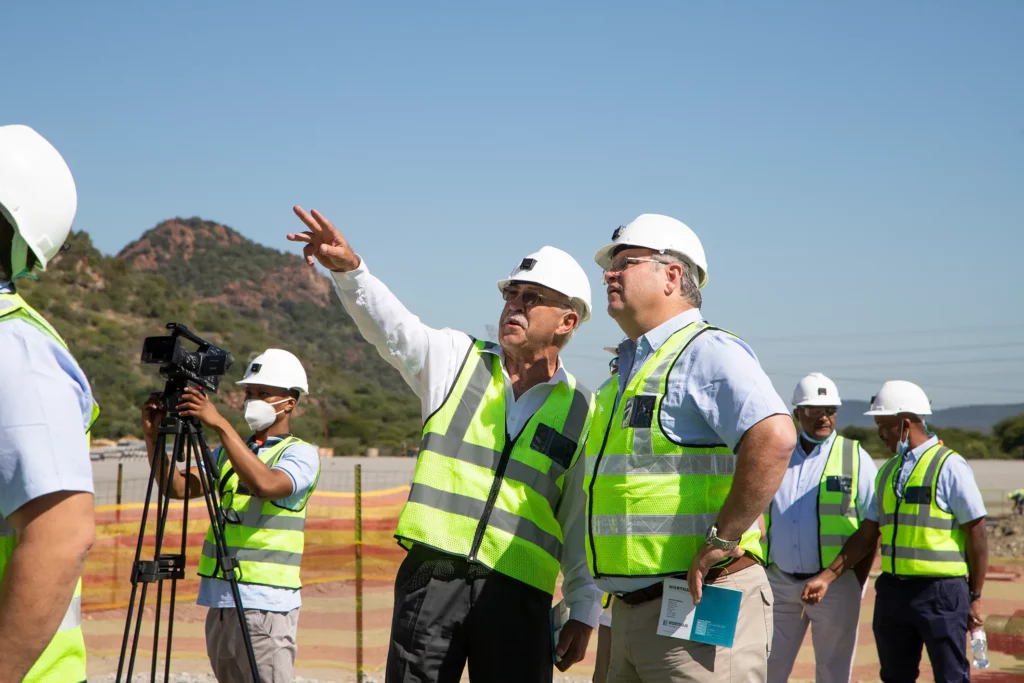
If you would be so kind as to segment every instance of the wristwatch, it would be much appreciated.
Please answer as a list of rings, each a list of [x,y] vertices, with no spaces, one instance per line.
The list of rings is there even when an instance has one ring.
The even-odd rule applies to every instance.
[[[739,543],[739,539],[732,541],[724,540],[718,537],[717,525],[712,525],[707,531],[705,535],[705,543],[715,548],[728,551],[736,548]]]
[[[969,598],[971,602],[981,599],[983,593],[979,592],[969,592]]]

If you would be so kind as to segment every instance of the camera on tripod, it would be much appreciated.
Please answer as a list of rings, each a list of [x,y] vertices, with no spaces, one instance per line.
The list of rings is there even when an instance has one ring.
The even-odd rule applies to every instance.
[[[164,403],[169,414],[175,414],[185,388],[191,385],[201,387],[208,392],[216,392],[221,378],[228,371],[234,360],[230,353],[192,333],[184,324],[171,322],[166,325],[172,334],[145,338],[140,361],[144,364],[160,364],[160,375],[166,378],[164,393]],[[189,351],[182,347],[182,337],[198,346],[197,351]]]

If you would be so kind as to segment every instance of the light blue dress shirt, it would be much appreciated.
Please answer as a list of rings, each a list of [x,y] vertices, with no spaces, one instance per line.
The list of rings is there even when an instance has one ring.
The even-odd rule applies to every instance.
[[[86,437],[93,404],[91,389],[84,374],[71,354],[61,345],[33,325],[19,319],[7,319],[0,323],[0,517],[5,518],[31,500],[58,491],[93,492],[92,471]],[[0,281],[0,293],[15,293],[11,283]]]
[[[709,330],[696,338],[684,351],[668,376],[666,394],[662,402],[660,414],[661,426],[671,439],[688,444],[725,444],[734,451],[746,431],[763,420],[777,414],[788,414],[787,408],[761,367],[752,349],[742,340],[721,331]],[[620,396],[628,382],[642,366],[675,332],[692,323],[702,320],[700,310],[692,309],[674,317],[640,337],[636,344],[627,339],[619,345]],[[661,581],[660,578],[624,578],[602,577],[595,580],[596,585],[605,592],[632,592]]]
[[[293,481],[293,493],[287,497],[273,502],[279,506],[295,510],[317,478],[320,463],[318,450],[310,444],[300,443],[288,447],[272,468],[284,471]],[[301,606],[300,590],[253,584],[239,583],[239,590],[244,608],[277,612],[288,612]],[[229,582],[221,579],[201,577],[197,605],[214,608],[234,608],[235,604]],[[257,450],[261,453],[281,440],[277,437],[269,437],[264,445]],[[213,452],[214,461],[219,460],[221,448]]]
[[[939,508],[954,515],[957,524],[962,525],[988,515],[982,497],[969,464],[961,455],[955,454],[948,457],[940,470],[936,487],[935,501]],[[896,495],[902,499],[904,487],[916,463],[924,453],[938,443],[938,436],[934,436],[918,447],[910,450],[904,455],[897,480]],[[867,519],[878,522],[877,502],[869,511]],[[877,500],[881,501],[880,492],[876,492]]]
[[[770,523],[770,562],[776,564],[782,571],[792,574],[808,574],[820,571],[819,524],[817,505],[820,483],[828,457],[836,438],[835,431],[820,445],[816,445],[810,454],[805,453],[801,439],[798,440],[779,490],[773,498]],[[873,513],[875,484],[877,469],[867,452],[861,446],[858,459],[858,485],[856,503],[858,519],[862,521]]]

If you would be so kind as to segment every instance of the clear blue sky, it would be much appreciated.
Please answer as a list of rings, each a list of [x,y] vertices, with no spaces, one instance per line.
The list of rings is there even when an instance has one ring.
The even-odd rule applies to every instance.
[[[703,239],[710,263],[704,315],[749,340],[786,400],[800,375],[816,369],[836,376],[844,397],[867,399],[887,377],[922,383],[937,405],[1024,401],[1024,290],[1019,273],[1024,239],[1024,2],[750,3],[516,3],[248,3],[22,2],[5,7],[0,52],[0,122],[31,124],[56,143],[74,171],[80,195],[76,228],[89,230],[100,249],[111,254],[165,217],[196,215],[228,224],[261,243],[289,250],[283,235],[297,227],[290,206],[317,207],[341,226],[370,266],[425,322],[481,334],[502,306],[494,284],[525,254],[548,242],[574,254],[592,276],[597,313],[566,350],[566,363],[592,387],[605,377],[607,357],[600,347],[618,342],[620,331],[604,312],[600,274],[591,257],[616,226],[643,212],[668,213],[688,223]]]

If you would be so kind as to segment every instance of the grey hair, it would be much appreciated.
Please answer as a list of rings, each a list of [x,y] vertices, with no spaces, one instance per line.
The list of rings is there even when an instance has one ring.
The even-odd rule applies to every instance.
[[[680,281],[680,292],[685,301],[695,308],[700,309],[702,305],[702,296],[698,286],[698,280],[695,266],[687,259],[672,253],[656,254],[651,257],[654,261],[662,265],[679,264],[683,271]]]

